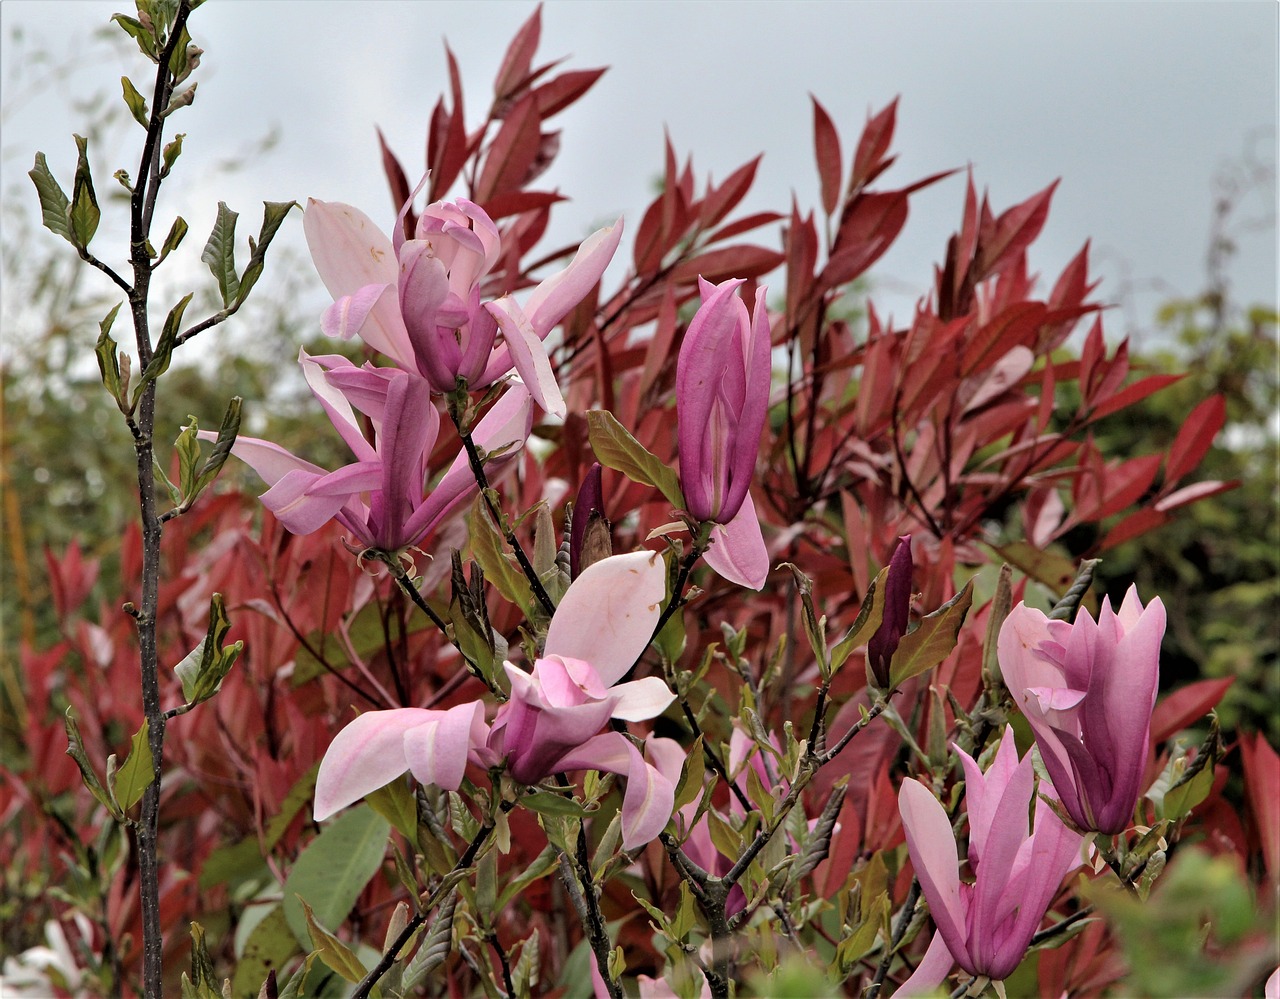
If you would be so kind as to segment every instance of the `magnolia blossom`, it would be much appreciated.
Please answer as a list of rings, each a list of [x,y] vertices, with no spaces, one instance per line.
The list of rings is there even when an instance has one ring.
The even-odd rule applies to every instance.
[[[237,437],[231,452],[251,466],[271,486],[261,500],[292,533],[308,534],[335,518],[366,547],[396,552],[416,543],[473,491],[476,484],[465,455],[461,453],[432,491],[424,493],[428,459],[436,441],[440,420],[426,383],[417,376],[391,368],[359,367],[338,355],[311,357],[303,351],[299,359],[310,389],[357,460],[331,473],[272,442],[248,437]],[[519,385],[511,387],[478,424],[473,435],[480,448],[501,453],[495,461],[504,463],[527,439],[533,419],[528,393]],[[367,416],[374,426],[374,443],[365,439],[356,416],[357,410]],[[204,439],[215,439],[216,435],[202,431]]]
[[[1007,727],[990,768],[984,774],[973,759],[957,748],[965,773],[965,796],[969,822],[968,862],[976,880],[971,885],[960,881],[957,849],[948,814],[929,789],[916,779],[905,779],[899,793],[899,805],[911,860],[937,929],[923,960],[895,995],[906,996],[928,993],[943,980],[956,963],[968,973],[1002,981],[1017,968],[1066,875],[1079,864],[1083,836],[1068,829],[1046,802],[1036,796],[1031,754],[1019,762],[1012,729]],[[1028,811],[1034,799],[1034,825],[1028,829]],[[1053,788],[1042,781],[1040,791],[1052,795]]]
[[[998,640],[998,655],[1005,682],[1035,734],[1040,753],[1068,814],[1081,828],[1109,834],[1120,833],[1131,823],[1149,751],[1151,716],[1157,692],[1160,646],[1166,623],[1164,607],[1157,597],[1145,609],[1131,586],[1117,614],[1104,598],[1097,622],[1082,608],[1074,623],[1048,619],[1043,613],[1019,603],[1004,621]]]
[[[387,238],[362,211],[343,204],[310,200],[304,218],[304,229],[315,265],[335,301],[321,323],[326,334],[346,339],[356,334],[403,369],[422,375],[436,392],[453,392],[461,382],[469,389],[484,389],[515,367],[540,408],[563,417],[565,407],[542,342],[567,313],[581,301],[601,277],[621,239],[621,220],[585,239],[568,267],[539,284],[521,306],[510,294],[490,302],[481,302],[481,281],[503,255],[498,228],[480,206],[464,199],[427,206],[408,239],[402,225],[412,197],[401,211],[392,240]]]
[[[611,718],[635,722],[656,717],[675,699],[660,677],[618,683],[649,643],[666,590],[666,567],[655,553],[640,552],[609,557],[590,566],[569,586],[549,625],[545,652],[529,672],[504,663],[511,685],[511,698],[499,708],[491,725],[485,722],[482,702],[469,702],[444,711],[413,708],[366,712],[341,731],[325,754],[316,780],[315,817],[319,821],[408,771],[420,782],[458,790],[468,761],[487,768],[504,764],[516,781],[532,785],[558,772],[587,769],[623,774],[627,780],[622,813],[623,847],[630,850],[654,839],[670,818],[674,803],[674,774],[678,777],[684,753],[673,740],[649,737],[643,753],[621,732],[599,732]]]
[[[757,288],[754,315],[749,315],[736,290],[744,283],[740,278],[714,285],[699,278],[702,301],[685,334],[677,362],[677,400],[681,488],[690,514],[702,521],[714,521],[713,544],[706,554],[707,562],[727,579],[759,590],[768,572],[768,557],[749,491],[769,400],[771,336],[765,303],[766,287]]]

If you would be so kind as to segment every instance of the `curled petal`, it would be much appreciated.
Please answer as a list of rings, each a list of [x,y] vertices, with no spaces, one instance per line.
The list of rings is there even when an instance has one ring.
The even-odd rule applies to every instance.
[[[389,284],[371,284],[362,287],[352,294],[340,297],[322,314],[321,327],[325,335],[344,340],[349,340],[361,331],[369,316],[383,294],[394,286]]]
[[[729,581],[758,591],[763,587],[769,570],[769,558],[752,499],[748,492],[741,507],[728,524],[718,524],[712,529],[711,536],[716,542],[705,553],[705,560],[718,574]]]
[[[626,721],[640,721],[654,718],[663,712],[676,697],[661,678],[654,676],[617,685],[611,688],[610,693],[617,699],[612,717]]]
[[[434,785],[447,790],[456,790],[460,787],[469,755],[473,749],[484,745],[488,732],[484,719],[483,705],[478,701],[459,705],[446,711],[431,712],[433,718],[405,732],[403,751],[409,770],[420,783]]]
[[[627,781],[622,813],[623,848],[632,851],[657,837],[670,819],[674,805],[674,784],[657,769],[649,765],[632,743],[619,733],[611,732],[594,737],[568,753],[558,765],[563,769],[588,769],[610,772],[625,776]]]
[[[484,306],[494,318],[502,332],[515,367],[533,398],[544,411],[562,419],[566,414],[566,407],[544,346],[523,312],[509,295],[488,304]]]

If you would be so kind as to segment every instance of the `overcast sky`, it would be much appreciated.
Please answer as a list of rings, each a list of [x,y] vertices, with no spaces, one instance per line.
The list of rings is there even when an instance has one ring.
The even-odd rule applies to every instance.
[[[1158,300],[1202,289],[1216,175],[1249,156],[1271,167],[1273,181],[1241,205],[1241,220],[1270,217],[1270,225],[1239,233],[1239,253],[1231,270],[1235,292],[1247,302],[1276,300],[1275,171],[1278,6],[1273,2],[1133,3],[690,2],[553,0],[545,5],[539,61],[569,55],[568,67],[613,67],[586,98],[555,121],[563,129],[561,159],[538,186],[557,186],[575,200],[555,210],[552,236],[567,241],[622,213],[633,230],[661,167],[664,127],[682,158],[692,152],[696,173],[720,178],[757,153],[765,153],[750,208],[787,208],[793,191],[804,208],[818,203],[808,92],[820,98],[838,125],[849,157],[867,114],[900,95],[895,164],[883,185],[905,185],[931,172],[970,165],[998,212],[1062,178],[1031,266],[1049,281],[1090,236],[1103,299],[1127,304],[1107,321],[1113,339],[1134,323],[1147,327]],[[532,3],[213,0],[193,16],[193,36],[207,52],[195,105],[173,120],[189,139],[163,218],[181,212],[202,241],[218,199],[228,201],[256,231],[260,201],[317,198],[355,203],[389,226],[392,217],[373,132],[378,124],[411,173],[421,168],[427,115],[447,81],[441,41],[446,37],[460,61],[472,126],[487,104],[495,71],[509,38],[533,9]],[[10,197],[40,148],[68,189],[74,168],[72,96],[116,88],[120,73],[145,76],[136,62],[96,58],[87,33],[128,4],[93,0],[3,0],[3,192]],[[899,319],[927,289],[933,267],[960,218],[965,182],[961,174],[915,196],[904,236],[871,273],[880,297]],[[75,36],[82,68],[68,83],[50,82],[30,53]],[[250,170],[216,177],[212,164],[275,129],[280,142]],[[99,186],[137,153],[130,147],[98,165]],[[296,215],[281,240],[303,245]]]

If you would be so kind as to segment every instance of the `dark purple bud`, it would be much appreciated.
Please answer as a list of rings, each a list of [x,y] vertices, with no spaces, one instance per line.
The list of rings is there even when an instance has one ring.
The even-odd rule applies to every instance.
[[[592,523],[603,524],[606,538],[608,534],[608,523],[604,516],[602,488],[602,466],[594,462],[582,481],[573,505],[570,538],[570,567],[571,579],[576,579],[582,570],[593,562],[599,560],[599,556],[583,558],[588,536],[588,528]],[[598,543],[598,526],[592,533]],[[599,544],[595,543],[591,547],[598,550]]]
[[[906,631],[909,618],[912,590],[912,577],[913,565],[910,548],[911,534],[901,536],[890,562],[886,583],[883,617],[880,626],[868,642],[867,656],[868,666],[878,686],[887,689],[890,683],[890,666],[893,655]]]

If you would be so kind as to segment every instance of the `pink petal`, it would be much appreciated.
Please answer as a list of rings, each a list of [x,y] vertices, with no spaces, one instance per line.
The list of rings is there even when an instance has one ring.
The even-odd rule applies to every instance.
[[[749,492],[739,510],[728,524],[716,525],[710,535],[715,542],[704,555],[706,562],[720,575],[731,582],[759,591],[763,586],[769,570],[769,558],[752,499]]]
[[[661,678],[654,676],[617,685],[611,688],[611,693],[617,698],[612,717],[626,721],[641,721],[656,717],[664,711],[676,697]]]
[[[348,466],[339,472],[320,477],[301,471],[290,471],[261,496],[261,501],[291,533],[302,535],[312,533],[326,524],[342,509],[353,494],[376,486],[381,476],[381,468],[377,463]]]
[[[950,822],[942,806],[928,789],[916,779],[903,780],[899,795],[899,807],[911,859],[940,935],[945,939],[947,948],[960,964],[967,965],[965,905],[961,901],[957,850]]]
[[[319,476],[324,475],[326,470],[294,455],[274,442],[242,436],[238,436],[232,447],[232,453],[251,467],[270,487],[291,471],[299,470]],[[217,433],[212,431],[199,431],[197,436],[201,439],[212,442],[217,440]]]
[[[621,733],[611,732],[594,737],[567,753],[558,766],[565,770],[588,769],[625,775],[627,780],[622,813],[623,848],[631,851],[655,839],[670,819],[674,805],[674,785],[659,771],[645,762],[638,750]]]
[[[317,776],[314,809],[315,820],[320,821],[401,775],[409,768],[404,749],[404,734],[439,713],[416,708],[369,711],[359,716],[338,733],[322,759]]]
[[[487,303],[485,307],[495,319],[503,334],[516,370],[533,398],[544,411],[562,419],[566,414],[566,407],[544,346],[523,312],[509,295],[494,302]]]
[[[304,231],[317,271],[330,294],[336,299],[353,294],[371,284],[396,285],[398,280],[398,264],[392,244],[363,211],[340,203],[327,203],[310,199],[304,214]],[[407,370],[414,367],[413,355],[395,298],[386,295],[377,300],[361,330],[361,338],[375,349],[387,355]]]
[[[570,264],[563,270],[540,283],[525,302],[524,309],[537,336],[542,339],[576,306],[580,303],[600,280],[619,244],[623,231],[621,217],[614,225],[602,228],[583,241]]]
[[[956,963],[941,934],[935,933],[925,954],[912,974],[894,993],[895,999],[936,994],[937,988],[947,977]]]
[[[406,732],[403,739],[403,752],[409,769],[417,780],[424,785],[434,785],[447,790],[457,790],[461,785],[469,754],[474,746],[483,746],[487,734],[482,703],[477,701],[463,704],[442,712],[430,712],[435,717]]]
[[[642,551],[609,557],[591,565],[569,586],[550,622],[545,645],[545,654],[589,661],[606,685],[611,685],[627,673],[647,647],[657,622],[666,593],[666,565],[657,553]]]
[[[299,363],[309,387],[329,418],[331,423],[359,460],[366,461],[377,459],[377,451],[365,438],[352,409],[351,403],[343,392],[329,381],[325,365],[302,349],[299,354]],[[332,362],[332,358],[326,356],[325,361]],[[346,358],[341,358],[344,363],[350,365]]]
[[[322,332],[329,337],[349,340],[361,331],[370,313],[377,304],[383,293],[395,286],[388,284],[370,284],[359,289],[352,294],[340,297],[323,313],[321,321]]]

